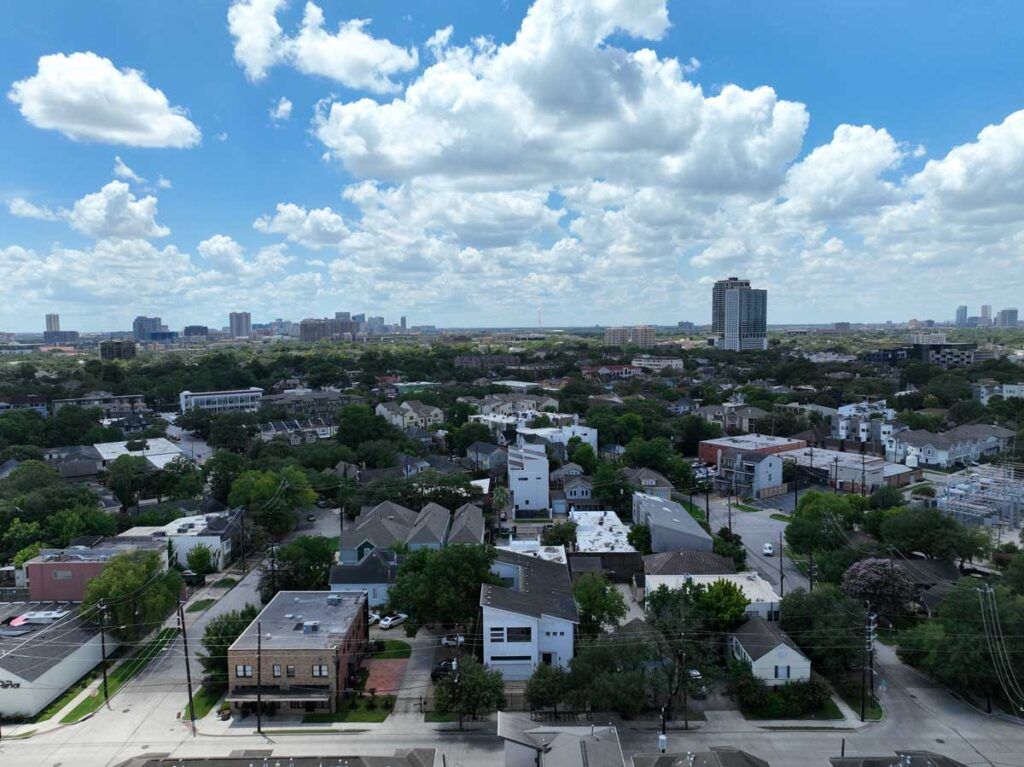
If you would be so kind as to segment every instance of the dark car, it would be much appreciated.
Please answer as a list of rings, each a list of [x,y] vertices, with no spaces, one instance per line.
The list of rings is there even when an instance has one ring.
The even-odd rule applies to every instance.
[[[438,662],[434,665],[431,672],[431,681],[437,681],[451,674],[456,669],[456,660],[452,658]]]
[[[327,500],[321,499],[316,502],[316,506],[319,508],[328,508],[329,505]]]

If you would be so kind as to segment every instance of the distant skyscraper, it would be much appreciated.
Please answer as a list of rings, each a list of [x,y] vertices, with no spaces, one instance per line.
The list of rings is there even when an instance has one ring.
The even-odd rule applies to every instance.
[[[713,300],[713,313],[721,309],[722,317],[722,330],[718,337],[720,348],[736,351],[767,349],[767,291],[762,289],[753,289],[749,287],[749,281],[741,281],[731,277],[730,280],[717,282],[714,287]],[[713,323],[718,321],[717,314],[713,319]]]
[[[385,322],[384,321],[384,317],[380,316],[371,316],[366,320],[367,330],[370,334],[377,334],[375,335],[383,334]]]
[[[400,319],[400,327],[402,331],[405,331],[407,328],[406,316],[402,315]]]
[[[340,311],[335,313],[335,319],[347,321],[351,319],[351,315],[350,312],[344,311]]]
[[[749,280],[741,280],[735,277],[731,277],[726,280],[717,281],[713,286],[712,309],[712,333],[720,338],[725,333],[725,292],[731,289],[751,288]]]
[[[1018,310],[1015,308],[1010,308],[999,311],[997,318],[997,326],[1001,328],[1016,328],[1018,324]]]
[[[153,334],[162,332],[162,321],[160,317],[155,317],[137,316],[133,322],[133,336],[136,341],[146,341],[151,340]]]
[[[50,314],[46,314],[45,319],[46,327],[46,331],[51,332],[55,332],[60,331],[60,314],[52,313]]]
[[[957,307],[955,324],[959,327],[963,327],[967,326],[968,312],[968,307],[965,305],[961,305]]]
[[[102,360],[128,359],[136,357],[136,346],[134,342],[130,340],[104,340],[99,343],[99,355]]]
[[[232,338],[239,338],[252,336],[252,329],[251,316],[250,312],[231,312],[229,315],[229,332]]]
[[[978,325],[985,326],[991,326],[992,322],[992,305],[981,305],[981,321]]]
[[[620,346],[628,344],[629,340],[629,327],[606,327],[604,333],[604,342],[609,345]]]

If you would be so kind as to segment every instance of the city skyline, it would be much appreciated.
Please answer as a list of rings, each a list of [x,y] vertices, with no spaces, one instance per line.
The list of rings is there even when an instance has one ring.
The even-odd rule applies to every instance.
[[[605,3],[584,14],[585,4],[546,0],[480,8],[465,0],[434,7],[405,0],[386,12],[364,0],[340,8],[237,0],[228,6],[194,3],[165,10],[19,6],[5,9],[5,56],[0,72],[7,97],[0,116],[10,159],[0,197],[5,202],[2,277],[12,298],[0,313],[0,329],[29,332],[29,318],[60,305],[65,327],[121,327],[135,315],[120,305],[126,296],[176,327],[221,316],[220,307],[246,303],[255,316],[325,316],[337,305],[360,305],[376,316],[408,312],[442,326],[532,325],[539,308],[547,325],[670,323],[708,315],[708,287],[723,274],[741,272],[772,293],[774,322],[882,321],[900,314],[945,320],[964,283],[995,305],[1012,306],[1024,269],[1014,245],[1022,216],[1014,183],[1024,169],[1024,118],[1010,72],[1020,71],[1024,56],[1008,32],[1023,9],[977,8],[970,14],[885,7],[892,23],[879,32],[871,4],[833,9],[765,2],[755,9],[648,0],[636,5]],[[969,73],[947,61],[917,65],[938,44],[976,62]],[[451,101],[452,82],[474,85],[463,108]],[[776,45],[779,26],[801,30],[800,44]],[[866,263],[872,264],[872,290],[855,290]],[[141,31],[130,39],[117,33],[115,19]],[[189,66],[180,67],[180,40],[190,40]],[[930,286],[908,295],[906,281]]]

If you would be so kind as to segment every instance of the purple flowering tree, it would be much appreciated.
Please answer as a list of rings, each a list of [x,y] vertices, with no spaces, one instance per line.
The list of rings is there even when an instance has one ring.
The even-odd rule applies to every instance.
[[[902,566],[890,559],[868,558],[855,563],[848,568],[842,578],[841,589],[844,594],[860,601],[869,601],[874,609],[880,612],[891,615],[902,611],[913,595],[913,584]]]

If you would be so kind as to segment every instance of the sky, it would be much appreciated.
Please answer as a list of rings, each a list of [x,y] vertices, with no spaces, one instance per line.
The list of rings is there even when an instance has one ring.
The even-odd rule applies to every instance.
[[[935,0],[832,2],[817,0],[316,0],[178,0],[172,3],[48,1],[0,7],[0,331],[41,331],[45,312],[60,312],[63,328],[86,331],[126,329],[137,314],[161,316],[173,330],[187,324],[226,325],[228,311],[251,311],[254,323],[358,311],[437,326],[532,326],[541,313],[544,326],[709,322],[712,281],[738,275],[769,291],[769,323],[951,319],[958,304],[1017,307],[1024,292],[1024,5],[1014,0]]]

